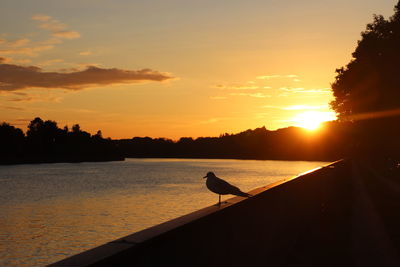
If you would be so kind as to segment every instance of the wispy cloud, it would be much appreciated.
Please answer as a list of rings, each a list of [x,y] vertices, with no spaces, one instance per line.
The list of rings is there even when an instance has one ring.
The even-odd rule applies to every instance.
[[[48,60],[38,63],[39,66],[43,67],[52,65],[57,63],[61,63],[65,61],[62,59],[51,59],[53,60]]]
[[[59,96],[59,92],[52,91],[46,90],[47,91],[39,90],[31,90],[26,92],[18,91],[8,91],[0,90],[0,95],[3,96],[3,100],[9,102],[17,103],[34,102],[53,102],[60,103],[63,98]]]
[[[282,106],[268,105],[264,105],[263,108],[275,109],[286,110],[290,111],[291,110],[325,110],[323,109],[329,110],[329,106],[327,105],[305,105],[299,104],[301,105],[294,105]]]
[[[281,108],[284,110],[316,110],[325,109],[329,109],[329,106],[327,105],[319,105],[315,106],[307,105],[290,105],[292,106],[288,106]]]
[[[306,89],[301,87],[295,88],[282,87],[278,89],[286,92],[295,93],[311,93],[324,94],[329,93],[331,92],[330,88],[324,88]]]
[[[290,75],[269,75],[257,76],[256,79],[263,80],[267,80],[279,78],[296,78],[299,76],[292,74],[288,74]]]
[[[216,85],[215,88],[226,90],[254,90],[259,88],[259,86],[253,85],[226,85],[218,84],[220,85]]]
[[[80,37],[81,36],[79,32],[71,30],[69,30],[67,25],[50,16],[46,15],[38,14],[40,15],[34,15],[32,18],[33,20],[41,22],[39,26],[40,28],[45,29],[51,31],[53,36],[55,37],[67,39],[75,39]]]
[[[222,118],[211,118],[206,120],[200,121],[199,120],[198,124],[209,124],[218,122],[222,120]]]
[[[211,96],[210,99],[217,100],[223,100],[228,98],[225,96]]]
[[[7,44],[8,46],[13,47],[19,47],[27,45],[31,40],[27,38],[20,38],[22,39],[18,39],[14,41],[8,41]]]
[[[82,56],[87,56],[92,55],[92,52],[90,51],[82,51],[78,54]]]
[[[41,68],[34,66],[23,66],[8,64],[0,64],[0,91],[9,91],[33,88],[58,88],[74,90],[84,89],[90,87],[95,87],[109,85],[134,83],[150,81],[155,81],[159,82],[174,79],[169,73],[164,73],[149,69],[133,70],[126,70],[114,68],[108,69],[91,66],[84,70],[66,73],[62,72],[44,72]]]
[[[8,40],[4,38],[0,38],[0,56],[21,56],[34,57],[38,56],[42,52],[47,51],[55,48],[55,45],[59,44],[68,39],[75,39],[81,36],[79,32],[69,29],[68,25],[65,24],[50,16],[46,15],[36,15],[31,18],[35,21],[40,21],[39,28],[49,31],[52,37],[46,40],[37,41],[39,40],[34,41],[28,38],[21,38],[14,40]]]
[[[25,45],[29,43],[31,40],[27,38],[19,38],[21,39],[13,40],[0,39],[0,45],[9,46],[7,47],[13,48],[20,47]]]
[[[11,124],[18,127],[30,125],[28,124],[30,123],[32,119],[20,118],[16,119],[15,119],[11,121]]]
[[[58,96],[42,96],[36,95],[38,96],[33,96],[17,97],[9,99],[8,100],[8,101],[13,102],[54,102],[59,103],[61,102],[63,98]]]
[[[32,56],[37,56],[39,53],[40,52],[53,49],[55,47],[52,45],[38,45],[40,46],[27,47],[23,47],[0,49],[0,55],[21,55]]]
[[[53,36],[62,38],[67,39],[75,39],[80,37],[81,36],[80,33],[79,33],[75,31],[59,31],[54,33],[53,32]]]
[[[7,63],[8,63],[12,62],[12,59],[4,57],[0,57],[0,64]]]
[[[52,18],[51,16],[40,14],[38,14],[31,17],[33,18],[31,19],[44,22],[51,20]]]
[[[24,92],[20,92],[14,91],[16,92],[11,92],[13,95],[24,96],[28,95]]]
[[[271,97],[271,95],[267,95],[262,93],[232,93],[229,95],[234,96],[245,96],[259,98],[266,98]]]
[[[25,109],[21,107],[9,106],[0,105],[0,108],[8,110],[14,110],[21,111],[25,110]]]

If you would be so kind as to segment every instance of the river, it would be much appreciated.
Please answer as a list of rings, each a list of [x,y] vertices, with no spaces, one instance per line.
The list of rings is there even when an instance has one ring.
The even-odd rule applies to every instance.
[[[305,171],[327,164],[323,162],[289,161],[224,160],[208,159],[128,159],[124,161],[113,162],[40,164],[0,166],[0,266],[42,266],[56,261],[132,233],[216,203],[219,196],[210,192],[205,186],[205,181],[202,177],[209,171],[246,191],[297,175]],[[231,196],[223,196],[225,200]]]

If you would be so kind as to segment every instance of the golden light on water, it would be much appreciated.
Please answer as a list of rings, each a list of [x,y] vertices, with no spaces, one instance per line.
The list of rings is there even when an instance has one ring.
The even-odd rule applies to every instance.
[[[295,126],[301,127],[310,130],[314,130],[318,129],[323,122],[335,120],[336,116],[334,112],[309,111],[301,113],[300,113],[296,115],[293,119]]]

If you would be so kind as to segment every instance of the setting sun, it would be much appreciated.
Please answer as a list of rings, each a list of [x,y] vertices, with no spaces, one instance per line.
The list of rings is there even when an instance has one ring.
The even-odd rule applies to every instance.
[[[316,130],[320,126],[322,122],[334,120],[336,119],[335,113],[333,112],[328,112],[310,111],[306,111],[308,112],[304,112],[297,115],[293,118],[293,123],[294,121],[295,125],[309,130]]]

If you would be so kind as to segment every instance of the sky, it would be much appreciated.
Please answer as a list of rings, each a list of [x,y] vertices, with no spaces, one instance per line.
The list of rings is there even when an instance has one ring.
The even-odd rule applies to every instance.
[[[0,0],[0,119],[24,130],[30,121],[36,117],[57,122],[59,126],[79,124],[83,130],[94,133],[101,129],[103,136],[117,139],[138,136],[163,137],[176,140],[182,137],[218,136],[224,133],[233,133],[264,126],[270,130],[292,126],[299,126],[306,121],[335,119],[335,115],[328,105],[333,99],[330,86],[335,77],[335,70],[347,64],[367,23],[372,22],[374,13],[390,17],[397,0],[286,0],[195,0],[34,0]]]

